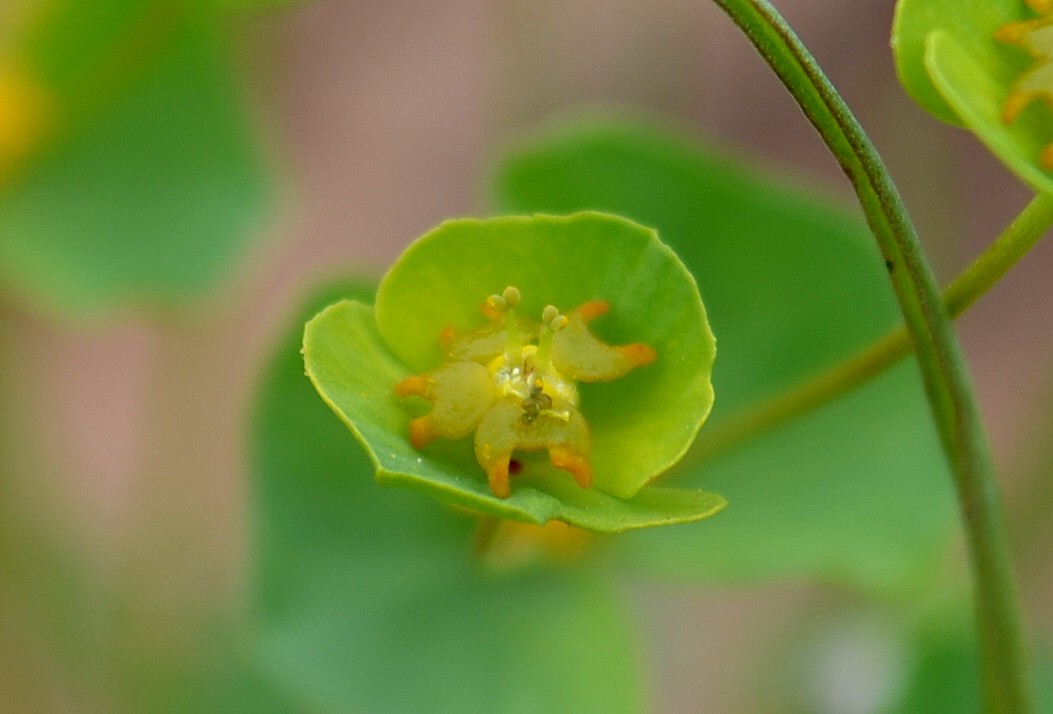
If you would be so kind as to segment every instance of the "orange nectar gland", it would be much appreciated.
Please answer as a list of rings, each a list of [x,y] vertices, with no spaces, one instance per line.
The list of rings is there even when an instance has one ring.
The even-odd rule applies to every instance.
[[[1028,51],[1038,62],[1016,80],[1003,106],[1002,119],[1005,124],[1013,122],[1020,113],[1035,100],[1042,99],[1053,109],[1053,0],[1025,0],[1027,5],[1040,16],[1035,18],[1002,26],[995,34],[995,40],[1018,46]],[[1044,169],[1053,170],[1053,143],[1044,146],[1038,161]]]
[[[445,363],[433,372],[407,377],[394,386],[396,396],[421,396],[433,404],[430,412],[409,422],[411,444],[420,450],[437,437],[456,440],[474,433],[474,449],[478,461],[487,474],[490,491],[500,499],[510,496],[510,463],[515,451],[547,450],[552,466],[570,473],[582,489],[592,484],[589,427],[580,410],[576,382],[610,381],[656,359],[656,351],[644,343],[609,346],[590,332],[588,323],[608,312],[609,304],[604,301],[587,302],[566,315],[550,304],[543,309],[539,323],[516,316],[521,292],[509,286],[500,294],[487,297],[480,310],[491,323],[481,329],[459,335],[449,326],[439,335]]]

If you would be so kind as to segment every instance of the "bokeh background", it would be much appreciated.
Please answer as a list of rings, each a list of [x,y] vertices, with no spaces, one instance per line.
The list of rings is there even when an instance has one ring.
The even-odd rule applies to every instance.
[[[195,658],[204,632],[218,619],[240,617],[251,577],[246,449],[249,411],[269,352],[312,287],[334,275],[377,275],[413,238],[448,217],[486,213],[483,185],[497,151],[546,121],[590,105],[660,116],[749,162],[850,206],[853,196],[839,169],[780,85],[724,16],[707,2],[598,0],[387,2],[379,0],[322,0],[231,12],[224,25],[241,102],[274,181],[265,216],[225,281],[185,307],[161,308],[125,303],[106,311],[65,310],[6,287],[0,298],[0,710],[16,712],[112,712],[125,674],[113,668],[131,652],[145,664],[176,668]],[[815,689],[815,711],[870,711],[868,693],[883,686],[883,653],[866,645],[873,625],[839,589],[808,581],[701,590],[637,582],[630,586],[654,679],[653,708],[662,711],[765,711],[790,653],[815,665],[797,686]],[[893,2],[782,0],[777,5],[818,58],[872,136],[903,192],[942,283],[949,282],[1028,201],[1029,193],[966,133],[939,124],[904,96],[896,80],[888,41]],[[1003,479],[1027,623],[1035,630],[1053,629],[1053,555],[1050,517],[1053,422],[1053,293],[1048,289],[1053,247],[1043,244],[960,321],[961,333]],[[0,4],[0,44],[38,10],[32,0]],[[54,572],[74,573],[65,592],[53,588]],[[828,685],[849,681],[847,700]]]

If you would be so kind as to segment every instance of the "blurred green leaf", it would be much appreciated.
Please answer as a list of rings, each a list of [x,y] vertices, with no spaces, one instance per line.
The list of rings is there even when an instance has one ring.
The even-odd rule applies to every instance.
[[[256,652],[262,669],[306,710],[387,712],[546,711],[639,711],[636,664],[621,610],[608,590],[595,580],[591,568],[492,575],[472,557],[473,518],[418,495],[376,485],[368,458],[305,380],[298,348],[301,321],[280,345],[278,356],[268,371],[254,420],[252,444],[255,503],[255,584],[260,622]],[[366,299],[361,290],[345,287],[313,302],[302,319],[339,297]]]
[[[939,627],[922,627],[915,633],[914,652],[911,671],[899,701],[890,711],[894,714],[928,714],[935,711],[944,714],[979,714],[985,711],[981,694],[981,670],[972,618],[963,611],[957,622]],[[1039,644],[1030,673],[1034,711],[1043,714],[1053,714],[1053,663],[1047,641]]]
[[[897,314],[881,258],[861,223],[815,198],[765,180],[684,140],[645,125],[586,121],[554,130],[505,157],[495,180],[498,210],[563,212],[587,209],[613,211],[657,228],[697,278],[721,352],[713,374],[717,400],[713,414],[698,440],[725,420],[853,353],[896,324]],[[673,469],[665,483],[699,486],[725,495],[731,506],[703,529],[660,529],[625,537],[632,563],[683,577],[723,581],[780,577],[827,577],[880,588],[906,586],[925,573],[953,531],[956,513],[950,482],[913,364],[903,367],[829,406],[704,463]]]
[[[209,714],[213,712],[228,714],[286,714],[303,711],[297,699],[289,695],[260,670],[242,623],[232,623],[228,614],[227,620],[195,628],[192,647],[175,647],[173,651],[150,641],[155,634],[139,620],[137,629],[120,628],[120,633],[110,632],[107,647],[102,648],[111,680],[105,690],[113,711],[159,714]],[[93,683],[102,691],[96,670]],[[120,659],[113,657],[116,650]]]
[[[645,567],[716,581],[749,581],[771,578],[817,577],[856,584],[883,592],[909,589],[915,581],[936,577],[934,568],[957,522],[945,472],[913,364],[906,364],[825,408],[765,434],[721,457],[670,476],[726,493],[731,506],[703,532],[696,532],[693,538],[644,538],[629,541]]]
[[[89,32],[73,34],[82,39],[42,71],[43,79],[55,78],[57,135],[0,180],[0,278],[8,285],[48,305],[78,312],[96,311],[135,301],[168,305],[193,300],[229,276],[232,267],[258,229],[269,192],[257,146],[247,132],[244,115],[220,38],[222,30],[212,18],[175,14],[152,35],[117,35],[109,57],[100,59]],[[70,61],[91,55],[97,75],[60,77]],[[110,7],[98,21],[104,24],[116,10]],[[63,96],[63,81],[76,96]]]
[[[975,638],[970,630],[960,631],[939,631],[920,633],[917,639],[914,665],[899,703],[893,710],[899,714],[926,714],[936,711],[947,714],[980,714],[984,709],[981,699],[981,673]]]
[[[22,14],[24,19],[16,28],[5,59],[15,58],[16,64],[68,105],[84,100],[93,92],[109,89],[134,77],[166,51],[168,44],[181,28],[192,7],[191,3],[162,0],[109,0],[105,2],[85,3],[78,0],[43,0],[29,3]]]

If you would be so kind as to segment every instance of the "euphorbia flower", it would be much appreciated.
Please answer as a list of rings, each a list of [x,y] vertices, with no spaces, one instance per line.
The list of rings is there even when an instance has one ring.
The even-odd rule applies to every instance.
[[[581,488],[592,486],[592,470],[589,460],[590,440],[588,424],[579,411],[579,396],[575,381],[609,381],[622,376],[635,367],[651,363],[656,357],[654,350],[643,342],[611,347],[591,333],[586,323],[607,312],[610,304],[600,299],[581,305],[568,316],[560,314],[556,306],[546,305],[538,325],[526,329],[516,313],[521,293],[511,285],[500,295],[492,295],[482,304],[482,311],[497,325],[458,337],[451,328],[441,335],[445,364],[434,372],[408,377],[394,387],[399,396],[417,395],[432,401],[432,411],[410,422],[411,443],[421,449],[437,437],[457,439],[475,431],[475,454],[488,477],[491,492],[500,499],[510,496],[509,471],[514,450],[547,450],[553,467],[570,472]]]
[[[1015,82],[1003,108],[1003,122],[1012,123],[1022,111],[1035,100],[1041,99],[1053,108],[1053,4],[1048,0],[1025,0],[1026,4],[1036,12],[1040,13],[1040,17],[1023,21],[1010,23],[1000,28],[995,36],[999,41],[1023,47],[1037,62]],[[1045,146],[1041,154],[1041,162],[1044,168],[1053,170],[1053,142]]]
[[[707,493],[647,485],[681,458],[709,413],[714,398],[709,377],[716,348],[694,280],[673,253],[650,230],[622,218],[593,212],[565,217],[543,216],[449,221],[412,244],[379,284],[375,308],[349,300],[337,303],[316,316],[305,328],[304,355],[307,372],[320,394],[357,435],[373,459],[380,482],[417,487],[447,501],[493,515],[537,523],[557,519],[586,528],[607,531],[696,520],[721,509],[724,499]]]
[[[901,82],[914,99],[938,118],[968,128],[1019,177],[1039,191],[1053,192],[1053,120],[1053,18],[1050,0],[990,0],[964,3],[959,0],[898,0],[892,40]]]

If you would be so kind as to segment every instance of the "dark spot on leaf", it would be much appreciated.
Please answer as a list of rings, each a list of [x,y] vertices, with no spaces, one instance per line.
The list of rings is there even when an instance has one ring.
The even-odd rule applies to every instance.
[[[522,472],[523,468],[523,464],[519,460],[513,459],[509,461],[509,475],[516,475]]]

